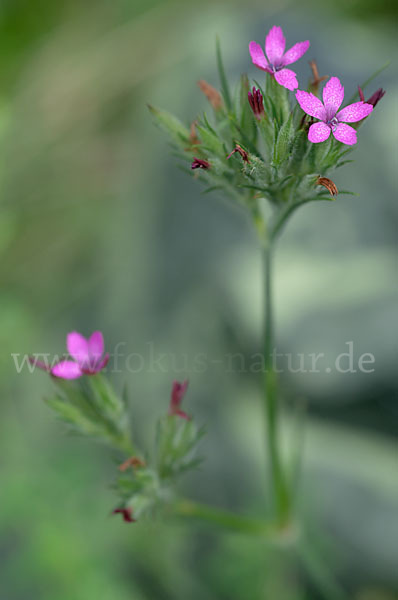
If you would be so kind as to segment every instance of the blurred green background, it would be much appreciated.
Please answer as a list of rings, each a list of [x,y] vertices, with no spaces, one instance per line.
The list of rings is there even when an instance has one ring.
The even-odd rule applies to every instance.
[[[255,79],[262,75],[250,65],[248,41],[261,40],[273,23],[283,26],[289,45],[310,38],[311,50],[296,66],[301,82],[309,77],[308,59],[317,58],[320,74],[339,75],[349,97],[358,84],[390,58],[393,64],[370,87],[366,96],[382,85],[388,92],[361,130],[355,161],[334,175],[336,186],[361,194],[303,208],[288,226],[278,247],[275,298],[279,352],[324,353],[333,360],[353,340],[356,357],[368,351],[376,357],[374,373],[283,373],[281,381],[287,403],[285,422],[287,440],[291,439],[293,410],[298,400],[308,404],[300,510],[310,524],[313,555],[324,557],[331,573],[354,600],[390,600],[398,598],[397,353],[397,154],[396,3],[356,0],[323,3],[290,1],[200,2],[124,0],[98,1],[0,0],[0,338],[1,342],[0,467],[0,600],[313,600],[339,597],[316,566],[313,574],[286,554],[241,536],[224,534],[191,523],[143,522],[128,527],[118,518],[107,518],[115,502],[109,486],[115,468],[105,449],[68,435],[41,400],[52,384],[42,373],[17,375],[11,353],[63,352],[66,332],[103,330],[109,350],[124,341],[126,353],[171,352],[178,358],[169,369],[112,375],[119,390],[126,381],[130,390],[135,436],[150,451],[156,419],[166,409],[172,378],[191,378],[186,409],[209,428],[201,453],[208,458],[199,472],[185,477],[180,488],[189,497],[246,513],[263,514],[268,490],[265,482],[259,376],[227,370],[221,363],[226,354],[240,352],[249,357],[261,349],[261,255],[247,216],[214,195],[201,195],[200,187],[176,168],[164,136],[152,126],[146,102],[175,112],[188,123],[207,105],[195,82],[202,78],[217,86],[214,52],[215,34],[221,37],[227,72],[235,82],[244,70]],[[206,374],[189,367],[198,352],[210,357]]]

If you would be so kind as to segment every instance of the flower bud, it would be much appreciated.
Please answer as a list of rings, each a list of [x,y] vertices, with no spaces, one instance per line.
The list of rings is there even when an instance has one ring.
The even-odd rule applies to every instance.
[[[248,92],[248,100],[252,109],[253,113],[257,120],[261,120],[265,114],[263,102],[263,97],[260,90],[253,87],[252,92]]]

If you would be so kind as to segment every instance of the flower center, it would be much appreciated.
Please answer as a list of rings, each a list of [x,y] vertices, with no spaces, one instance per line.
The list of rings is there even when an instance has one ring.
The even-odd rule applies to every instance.
[[[277,62],[278,63],[270,64],[270,65],[272,72],[275,73],[279,71],[283,68],[283,65]]]
[[[329,125],[333,132],[334,132],[339,122],[336,116],[335,116],[327,121],[327,125]]]

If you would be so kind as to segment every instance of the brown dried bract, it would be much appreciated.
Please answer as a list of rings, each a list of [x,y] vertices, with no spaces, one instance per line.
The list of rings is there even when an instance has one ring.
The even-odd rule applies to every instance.
[[[132,456],[125,461],[120,465],[119,465],[118,469],[123,472],[127,470],[129,467],[136,468],[140,468],[146,466],[146,465],[145,461],[144,461],[138,457],[134,456]]]
[[[328,178],[324,177],[318,177],[317,182],[316,180],[316,185],[320,185],[324,187],[330,192],[331,196],[337,196],[338,192],[338,190],[336,186],[332,180]]]
[[[212,86],[204,80],[199,80],[198,85],[201,90],[206,96],[209,101],[215,110],[219,110],[223,106],[223,102],[220,93]]]
[[[236,144],[234,149],[227,157],[228,160],[234,153],[238,152],[242,158],[244,162],[249,163],[248,153],[238,144]]]
[[[197,124],[197,120],[195,120],[191,123],[190,130],[190,135],[189,140],[191,145],[198,145],[201,143],[197,135],[196,127],[198,123]]]
[[[324,76],[320,77],[319,74],[317,65],[315,60],[309,61],[313,76],[313,80],[311,82],[311,88],[312,86],[314,92],[317,93],[318,91],[319,85],[320,83],[328,78],[328,76]]]

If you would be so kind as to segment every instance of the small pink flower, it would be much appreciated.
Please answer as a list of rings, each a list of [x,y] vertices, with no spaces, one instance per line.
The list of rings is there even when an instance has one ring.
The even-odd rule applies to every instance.
[[[339,111],[344,98],[344,88],[337,77],[332,77],[326,84],[323,89],[323,102],[311,93],[300,90],[296,92],[296,98],[301,108],[309,115],[318,119],[319,122],[312,124],[309,129],[308,136],[309,141],[315,143],[319,143],[328,139],[331,132],[338,141],[348,145],[354,145],[357,141],[357,134],[355,129],[346,124],[348,122],[357,122],[368,116],[373,111],[373,106],[362,101],[351,104]]]
[[[293,63],[303,56],[310,46],[310,41],[298,42],[285,53],[285,47],[286,41],[281,28],[277,26],[273,26],[266,37],[265,44],[265,55],[261,45],[253,41],[249,45],[249,49],[253,64],[257,67],[275,76],[276,81],[285,88],[292,90],[298,88],[298,84],[295,72],[289,69],[285,69],[286,65]]]
[[[135,521],[137,520],[132,517],[132,508],[128,507],[126,508],[118,508],[112,511],[112,514],[120,514],[123,516],[123,520],[129,523],[133,522],[137,522]]]
[[[185,412],[181,410],[181,404],[186,392],[188,385],[188,379],[181,383],[177,381],[174,381],[173,384],[170,403],[169,410],[169,416],[175,415],[179,416],[184,419],[189,420],[190,418]]]
[[[104,340],[101,331],[96,331],[87,339],[77,332],[72,332],[67,335],[67,350],[74,360],[62,360],[52,367],[34,358],[29,359],[31,363],[56,377],[64,379],[75,379],[85,375],[93,375],[101,371],[107,364],[109,360],[109,353],[104,354]]]

